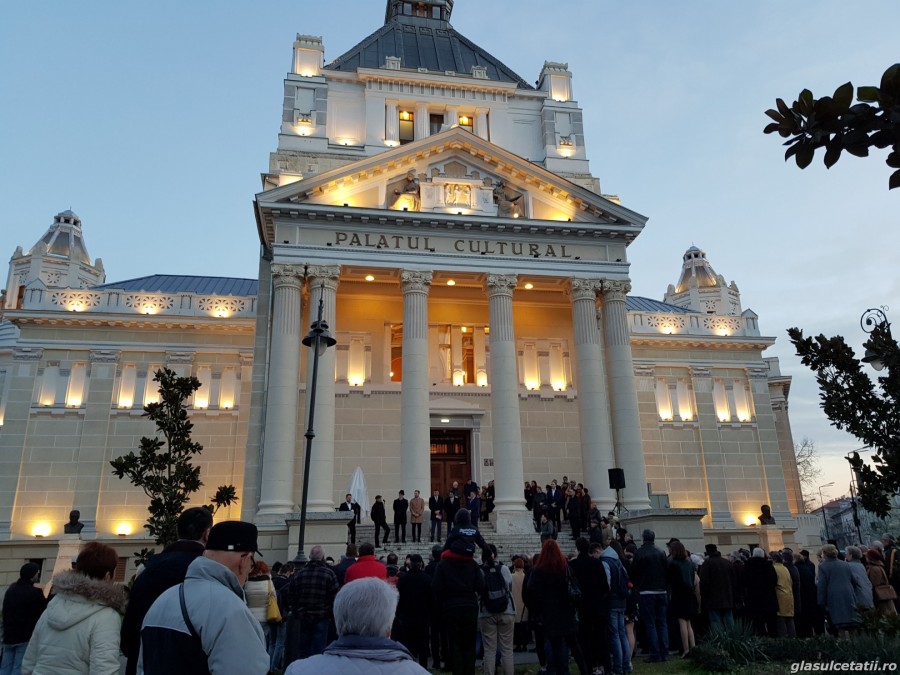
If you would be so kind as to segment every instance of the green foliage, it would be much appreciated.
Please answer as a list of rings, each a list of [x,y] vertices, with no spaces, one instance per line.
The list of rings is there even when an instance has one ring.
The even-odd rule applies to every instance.
[[[202,452],[202,446],[190,439],[193,425],[189,418],[186,402],[202,384],[196,377],[180,377],[170,369],[165,368],[155,372],[154,381],[159,383],[159,401],[145,406],[143,415],[155,423],[157,428],[157,438],[141,437],[138,454],[131,452],[110,462],[114,475],[121,479],[126,478],[134,485],[141,488],[150,499],[148,521],[144,526],[159,545],[165,546],[177,540],[176,520],[193,494],[199,491],[203,484],[200,478],[200,468],[192,464],[192,459]],[[218,488],[209,507],[212,512],[237,500],[235,487],[229,485]],[[153,553],[145,549],[139,554],[146,558]]]
[[[859,87],[856,92],[858,102],[853,105],[853,84],[848,82],[837,88],[833,95],[815,99],[811,91],[804,89],[790,107],[780,98],[776,99],[777,108],[765,111],[773,121],[765,127],[764,134],[777,133],[783,138],[787,138],[785,160],[794,157],[797,166],[802,169],[810,165],[818,148],[825,148],[824,163],[828,169],[838,161],[843,151],[859,157],[867,157],[871,148],[892,148],[885,163],[895,170],[889,178],[889,189],[900,187],[900,64],[894,64],[884,72],[879,87],[869,86]]]
[[[710,631],[702,642],[689,651],[689,656],[697,665],[710,672],[729,672],[740,666],[763,662],[769,660],[762,648],[762,639],[754,634],[750,625],[743,621],[736,621],[733,626],[726,626]]]
[[[894,638],[900,638],[900,614],[885,614],[875,609],[860,608],[864,630],[868,633],[874,635],[879,635]]]
[[[864,462],[856,452],[849,461],[860,473],[862,481],[859,492],[863,506],[883,518],[890,510],[890,496],[900,491],[900,388],[900,347],[891,335],[889,323],[883,322],[875,326],[863,347],[879,354],[886,367],[882,375],[873,380],[863,369],[863,365],[841,336],[828,338],[821,334],[815,338],[805,337],[799,328],[790,328],[788,334],[803,364],[816,373],[822,408],[833,426],[850,433],[872,449],[871,465]]]

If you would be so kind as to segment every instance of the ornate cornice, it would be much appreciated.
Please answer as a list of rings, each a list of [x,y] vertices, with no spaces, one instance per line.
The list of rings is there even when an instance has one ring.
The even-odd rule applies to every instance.
[[[596,301],[597,294],[603,290],[602,279],[576,278],[569,279],[569,292],[573,301],[584,300],[589,300]]]
[[[626,302],[626,295],[631,292],[632,288],[630,280],[618,280],[602,279],[602,292],[604,300],[615,302]]]
[[[691,376],[696,379],[701,378],[711,378],[711,372],[709,368],[693,367],[691,370]]]
[[[517,275],[488,274],[486,278],[486,289],[488,297],[501,296],[513,297],[512,296],[517,284]]]
[[[414,292],[427,293],[432,283],[432,272],[428,271],[410,270],[401,270],[400,275],[400,280],[401,288],[404,293]]]
[[[195,353],[193,352],[166,352],[166,365],[175,364],[193,364]]]

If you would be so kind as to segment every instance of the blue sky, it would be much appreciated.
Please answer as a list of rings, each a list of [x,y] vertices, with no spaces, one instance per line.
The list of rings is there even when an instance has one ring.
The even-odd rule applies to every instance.
[[[693,243],[704,249],[716,270],[741,288],[743,305],[759,314],[761,330],[779,341],[767,354],[781,357],[783,372],[794,376],[790,407],[795,438],[816,440],[833,497],[844,491],[850,475],[841,456],[859,445],[854,439],[831,428],[819,409],[814,378],[801,367],[783,332],[795,324],[810,333],[843,334],[853,346],[864,341],[857,319],[868,306],[893,305],[892,319],[900,316],[900,274],[898,270],[900,190],[889,193],[882,151],[865,160],[846,156],[829,172],[817,162],[804,172],[784,163],[778,137],[764,136],[765,112],[779,95],[790,103],[804,86],[823,96],[843,83],[877,84],[885,67],[899,60],[896,28],[900,23],[900,4],[895,0],[774,2],[569,0],[565,3],[457,0],[452,25],[532,82],[546,60],[569,62],[576,98],[584,109],[587,152],[604,192],[620,195],[624,205],[650,217],[646,230],[629,250],[634,293],[659,299],[679,275],[683,251]],[[6,3],[0,18],[0,252],[33,245],[57,212],[70,207],[81,216],[90,255],[103,258],[110,281],[159,272],[255,277],[258,248],[252,203],[279,129],[283,85],[295,33],[322,35],[329,61],[382,25],[383,0],[235,2],[67,2],[51,0],[39,3]]]

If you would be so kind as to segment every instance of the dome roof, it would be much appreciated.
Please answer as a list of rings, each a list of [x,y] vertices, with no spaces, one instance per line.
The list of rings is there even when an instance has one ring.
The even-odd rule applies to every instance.
[[[91,265],[91,261],[85,246],[81,226],[81,219],[72,210],[66,210],[61,212],[54,217],[54,222],[47,231],[29,251],[31,253],[42,244],[46,247],[47,254],[57,257],[64,258],[87,265]]]
[[[681,276],[675,288],[676,294],[688,291],[692,279],[696,281],[697,288],[711,288],[719,285],[717,275],[706,258],[706,253],[695,246],[691,246],[685,253],[683,257],[683,267]]]
[[[384,68],[386,57],[400,57],[402,68],[414,70],[422,68],[442,74],[449,72],[471,75],[473,66],[485,67],[489,79],[500,82],[515,83],[519,89],[535,89],[530,84],[495,57],[460,34],[448,22],[453,3],[452,0],[432,0],[422,3],[403,2],[396,0],[389,0],[387,8],[385,25],[325,67],[332,70],[355,72],[359,68]],[[403,8],[415,4],[433,8],[442,18],[406,15]]]

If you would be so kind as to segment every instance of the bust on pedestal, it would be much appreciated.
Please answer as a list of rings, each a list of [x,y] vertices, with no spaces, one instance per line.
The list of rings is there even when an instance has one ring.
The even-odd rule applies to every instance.
[[[80,522],[80,511],[76,510],[72,510],[69,515],[69,522],[64,525],[64,534],[73,534],[80,535],[83,528],[84,528],[84,524]]]

